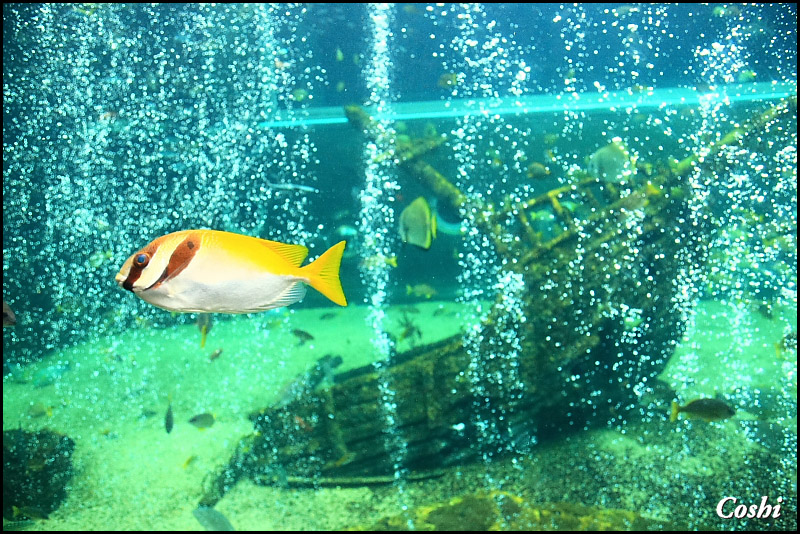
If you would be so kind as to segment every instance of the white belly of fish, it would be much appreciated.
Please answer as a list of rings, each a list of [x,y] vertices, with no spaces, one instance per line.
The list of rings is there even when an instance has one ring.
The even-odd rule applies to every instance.
[[[138,296],[149,303],[170,311],[185,312],[228,313],[238,314],[258,312],[289,305],[302,299],[306,292],[307,279],[289,275],[278,275],[268,272],[258,272],[234,267],[228,268],[222,265],[216,265],[203,268],[193,263],[174,278],[166,281],[157,287],[139,292]]]

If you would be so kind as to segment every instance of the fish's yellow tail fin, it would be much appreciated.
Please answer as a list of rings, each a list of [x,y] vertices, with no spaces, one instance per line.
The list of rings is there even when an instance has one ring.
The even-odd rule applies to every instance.
[[[339,272],[342,256],[347,242],[341,241],[329,249],[316,260],[310,264],[300,269],[304,275],[308,277],[310,285],[319,292],[333,302],[341,306],[347,306],[347,302],[341,284],[339,276]]]
[[[677,420],[679,411],[679,406],[677,402],[673,401],[672,400],[670,418],[670,422],[673,422]]]

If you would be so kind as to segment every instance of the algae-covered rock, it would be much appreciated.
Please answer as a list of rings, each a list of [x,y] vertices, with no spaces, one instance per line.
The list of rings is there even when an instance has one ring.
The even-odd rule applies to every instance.
[[[470,530],[555,530],[559,531],[636,530],[686,530],[673,524],[645,517],[634,511],[590,507],[572,503],[531,504],[522,497],[505,492],[496,491],[488,493],[480,493],[461,496],[442,503],[422,506],[395,516],[384,518],[374,525],[354,527],[354,530],[426,530],[437,531]]]
[[[71,438],[48,430],[33,432],[22,430],[9,430],[3,432],[3,516],[7,519],[44,519],[51,512],[57,509],[66,498],[67,486],[72,477],[73,471],[71,458],[75,445]]]

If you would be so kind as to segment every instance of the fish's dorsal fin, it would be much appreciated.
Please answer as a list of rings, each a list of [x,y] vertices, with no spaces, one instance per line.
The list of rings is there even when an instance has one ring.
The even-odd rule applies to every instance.
[[[287,261],[292,267],[299,267],[308,254],[308,249],[302,245],[287,244],[263,239],[259,239],[260,243]]]

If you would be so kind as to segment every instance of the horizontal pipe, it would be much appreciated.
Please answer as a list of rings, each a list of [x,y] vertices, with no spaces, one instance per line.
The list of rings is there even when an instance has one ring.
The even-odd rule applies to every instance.
[[[704,103],[732,103],[775,100],[798,95],[796,84],[772,82],[722,85],[713,89],[681,88],[631,90],[603,93],[562,93],[555,95],[537,95],[518,98],[470,99],[393,103],[391,112],[378,114],[372,119],[396,121],[426,120],[480,115],[491,116],[517,115],[577,111],[661,108],[667,106],[695,106]],[[258,123],[258,128],[288,128],[308,126],[319,126],[348,123],[342,107],[321,107],[317,108],[306,108],[301,112],[293,112],[298,116],[290,118],[280,111],[271,119]]]

